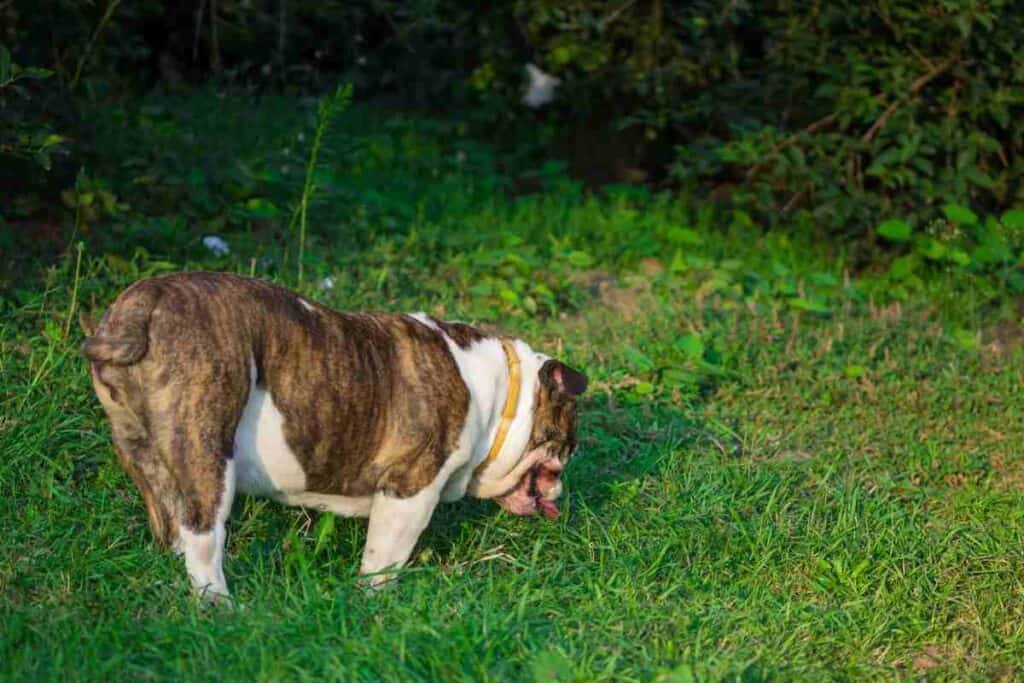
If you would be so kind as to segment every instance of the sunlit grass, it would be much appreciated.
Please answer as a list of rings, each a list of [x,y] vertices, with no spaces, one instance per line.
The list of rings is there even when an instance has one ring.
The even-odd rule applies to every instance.
[[[329,162],[310,206],[305,292],[338,308],[423,309],[513,332],[587,370],[594,388],[583,404],[580,456],[569,467],[567,512],[555,522],[510,517],[488,502],[466,501],[440,509],[399,585],[370,597],[353,584],[366,522],[341,519],[317,552],[318,514],[242,497],[230,521],[226,574],[242,610],[203,610],[191,599],[180,560],[152,547],[141,499],[116,464],[108,432],[77,349],[81,332],[63,333],[75,299],[88,320],[134,278],[174,268],[220,268],[292,282],[283,255],[296,245],[279,236],[302,185],[302,146],[285,151],[306,123],[276,99],[257,107],[199,99],[157,104],[120,124],[142,166],[95,168],[133,211],[93,228],[80,266],[73,251],[43,282],[5,298],[0,334],[0,669],[10,678],[339,679],[649,680],[910,678],[923,672],[951,679],[1015,677],[1024,669],[1022,378],[1024,359],[1012,336],[993,344],[994,329],[1012,320],[1013,302],[985,285],[937,273],[899,302],[887,297],[885,275],[848,273],[841,253],[809,236],[762,235],[739,216],[709,214],[700,204],[623,189],[592,199],[554,172],[542,194],[510,200],[489,153],[438,123],[347,114],[323,152]],[[202,234],[222,235],[233,253],[219,260],[201,247]]]

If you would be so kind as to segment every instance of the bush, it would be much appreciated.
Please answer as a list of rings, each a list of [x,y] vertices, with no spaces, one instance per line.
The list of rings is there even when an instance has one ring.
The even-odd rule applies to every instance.
[[[762,220],[795,216],[829,227],[833,237],[863,236],[884,217],[900,216],[921,228],[950,200],[995,215],[1024,201],[1021,154],[1024,134],[1014,123],[1024,112],[1024,15],[1011,0],[944,0],[939,4],[902,0],[699,0],[684,3],[661,0],[520,0],[481,6],[461,0],[354,0],[194,0],[184,3],[84,3],[56,0],[41,12],[34,3],[18,0],[0,9],[14,61],[51,68],[65,121],[57,126],[89,148],[90,125],[69,115],[79,97],[108,102],[123,88],[211,80],[258,89],[323,91],[342,81],[353,83],[357,99],[384,95],[389,102],[463,112],[476,129],[503,144],[502,156],[514,167],[539,146],[565,153],[575,174],[593,182],[641,178],[729,201]],[[553,114],[529,115],[520,101],[529,60],[563,80]],[[5,130],[50,130],[41,137],[17,133],[21,150],[34,157],[55,127],[37,106],[3,110]]]
[[[1024,107],[1024,43],[1024,13],[1010,0],[947,0],[939,4],[909,0],[766,1],[634,2],[523,0],[516,5],[517,17],[544,67],[566,82],[562,106],[566,122],[604,115],[642,144],[636,160],[656,166],[665,162],[664,150],[677,150],[666,170],[681,185],[732,197],[741,204],[777,218],[804,208],[839,231],[859,234],[876,223],[879,213],[909,216],[916,220],[936,215],[941,205],[953,199],[990,212],[1023,201],[1020,116]]]

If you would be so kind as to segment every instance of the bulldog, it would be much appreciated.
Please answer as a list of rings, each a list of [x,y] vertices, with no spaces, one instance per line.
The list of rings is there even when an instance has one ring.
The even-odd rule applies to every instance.
[[[512,514],[557,517],[563,469],[576,448],[577,398],[588,386],[585,375],[533,349],[522,340],[492,335],[462,323],[440,321],[422,313],[337,312],[273,284],[229,274],[196,272],[138,281],[119,295],[83,347],[96,393],[110,421],[117,457],[141,493],[155,540],[183,554],[190,581],[200,596],[213,601],[230,596],[223,569],[226,522],[238,491],[340,515],[370,518],[360,568],[363,580],[375,586],[394,577],[394,571],[406,563],[437,505],[470,496],[493,499]]]

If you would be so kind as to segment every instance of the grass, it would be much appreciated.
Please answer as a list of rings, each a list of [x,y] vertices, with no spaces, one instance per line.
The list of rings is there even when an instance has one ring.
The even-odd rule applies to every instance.
[[[81,186],[108,192],[120,205],[80,225],[85,253],[69,248],[63,261],[3,292],[0,330],[0,676],[16,680],[70,678],[434,680],[665,680],[1013,679],[1024,674],[1024,449],[1020,389],[1024,366],[1014,301],[986,279],[934,269],[911,291],[895,291],[884,267],[850,274],[846,255],[812,231],[760,232],[744,214],[626,187],[589,199],[550,165],[532,179],[541,192],[509,199],[519,179],[489,149],[461,136],[457,124],[352,109],[325,136],[309,211],[304,292],[334,307],[429,311],[514,332],[589,372],[592,390],[582,405],[580,454],[567,469],[568,500],[558,521],[515,519],[488,502],[466,501],[440,509],[399,585],[370,597],[353,584],[366,524],[241,497],[230,521],[226,573],[242,610],[206,610],[191,599],[181,561],[152,547],[141,499],[116,463],[105,422],[76,349],[82,334],[67,320],[98,314],[122,286],[147,274],[197,267],[251,272],[294,285],[296,244],[285,235],[291,205],[302,192],[314,105],[267,98],[258,104],[199,94],[174,100],[155,99],[95,117],[98,157]],[[202,248],[200,236],[222,234],[233,250],[219,259]]]

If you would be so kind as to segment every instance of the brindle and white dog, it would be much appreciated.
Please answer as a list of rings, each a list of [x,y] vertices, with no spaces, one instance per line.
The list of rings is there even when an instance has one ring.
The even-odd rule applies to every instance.
[[[439,501],[455,501],[467,494],[492,499],[514,514],[557,517],[562,470],[576,447],[576,397],[586,389],[586,376],[533,350],[524,341],[492,336],[465,324],[441,322],[423,314],[339,313],[264,281],[217,273],[187,273],[140,281],[120,294],[82,349],[90,360],[94,388],[109,418],[119,459],[142,493],[155,539],[182,552],[191,581],[201,596],[211,599],[229,596],[223,570],[225,526],[236,490],[347,516],[370,517],[360,570],[375,585],[407,561]]]

